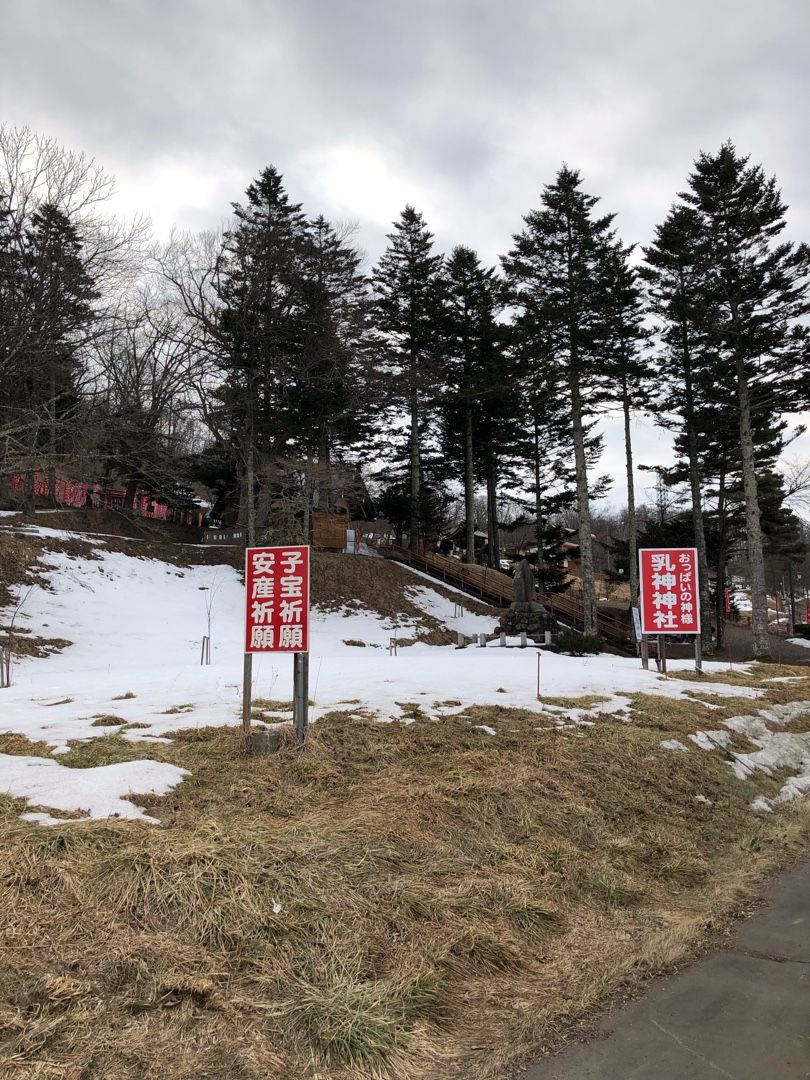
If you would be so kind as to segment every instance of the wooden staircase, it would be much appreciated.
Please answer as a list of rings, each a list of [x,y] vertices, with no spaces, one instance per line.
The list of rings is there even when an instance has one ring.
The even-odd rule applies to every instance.
[[[509,575],[489,567],[470,564],[430,551],[416,552],[393,545],[378,547],[381,555],[406,564],[496,607],[509,607],[513,598],[513,582]],[[635,653],[630,622],[610,612],[600,611],[597,615],[598,630],[604,641],[623,653]],[[543,601],[545,608],[563,624],[582,630],[584,623],[584,609],[577,595],[570,591],[548,594]]]

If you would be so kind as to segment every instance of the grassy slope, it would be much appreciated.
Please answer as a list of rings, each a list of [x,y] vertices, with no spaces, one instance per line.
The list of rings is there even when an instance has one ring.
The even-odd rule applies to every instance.
[[[765,688],[764,700],[737,699],[719,709],[638,695],[631,725],[605,716],[594,727],[559,732],[550,717],[505,709],[476,709],[468,717],[381,726],[336,713],[319,722],[303,755],[290,748],[268,758],[244,759],[234,730],[185,732],[171,745],[133,746],[114,734],[74,747],[64,764],[88,765],[151,753],[189,768],[194,775],[167,798],[146,800],[165,827],[108,822],[41,829],[19,822],[20,806],[7,801],[0,821],[0,903],[5,931],[0,966],[0,1064],[13,1077],[127,1080],[389,1077],[427,1080],[502,1077],[522,1055],[557,1045],[604,1001],[688,956],[740,906],[768,870],[802,848],[810,825],[809,799],[764,817],[749,808],[756,793],[775,794],[780,778],[736,781],[722,752],[666,753],[658,742],[775,701],[810,699],[810,681],[762,682],[781,671],[764,667],[740,682]],[[5,752],[46,752],[18,741]],[[474,728],[483,721],[498,730],[496,739]]]

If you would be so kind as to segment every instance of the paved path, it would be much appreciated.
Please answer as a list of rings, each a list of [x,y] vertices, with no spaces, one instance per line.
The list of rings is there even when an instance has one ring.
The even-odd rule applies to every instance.
[[[608,1015],[600,1024],[604,1037],[585,1044],[572,1045],[555,1058],[546,1059],[529,1069],[521,1080],[767,1080],[808,1080],[810,1076],[810,861],[775,880],[766,893],[769,903],[758,915],[740,925],[728,948],[711,954],[671,978],[656,982],[643,998]]]

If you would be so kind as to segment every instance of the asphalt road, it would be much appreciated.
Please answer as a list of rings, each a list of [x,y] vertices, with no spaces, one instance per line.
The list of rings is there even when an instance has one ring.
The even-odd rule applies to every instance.
[[[768,904],[750,920],[741,923],[728,948],[714,952],[673,977],[660,981],[642,998],[608,1015],[601,1024],[602,1038],[569,1047],[558,1056],[541,1061],[525,1072],[520,1080],[720,1080],[808,1080],[810,1076],[810,861],[776,879],[766,893]]]

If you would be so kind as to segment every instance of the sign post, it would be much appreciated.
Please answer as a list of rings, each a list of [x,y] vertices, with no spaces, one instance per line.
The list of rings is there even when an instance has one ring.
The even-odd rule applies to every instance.
[[[245,738],[250,735],[252,688],[252,658],[255,653],[281,652],[293,654],[293,697],[296,743],[303,744],[308,721],[308,676],[310,573],[310,549],[308,545],[286,545],[271,547],[250,547],[246,549],[246,569],[245,648],[242,719]]]
[[[639,549],[640,608],[642,635],[658,635],[660,658],[662,651],[666,665],[664,635],[669,634],[689,634],[695,636],[695,655],[696,671],[702,674],[697,548]]]

